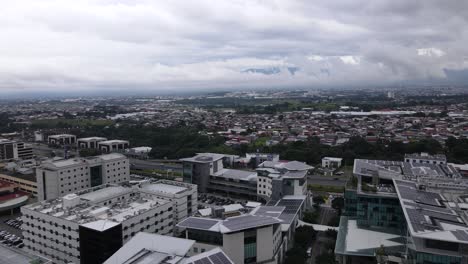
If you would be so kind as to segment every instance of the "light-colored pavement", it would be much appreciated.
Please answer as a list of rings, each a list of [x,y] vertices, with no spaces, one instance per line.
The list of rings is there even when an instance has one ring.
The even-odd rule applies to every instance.
[[[26,264],[30,263],[30,261],[34,259],[34,258],[26,254],[26,253],[22,254],[20,250],[13,250],[2,244],[0,244],[0,264]]]

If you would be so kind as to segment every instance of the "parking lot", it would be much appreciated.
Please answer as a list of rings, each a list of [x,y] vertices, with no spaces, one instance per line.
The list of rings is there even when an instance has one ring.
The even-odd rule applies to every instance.
[[[0,216],[0,242],[2,246],[7,247],[22,248],[23,246],[21,225],[22,223],[20,219],[21,215],[20,213],[16,213],[12,215],[4,215]]]

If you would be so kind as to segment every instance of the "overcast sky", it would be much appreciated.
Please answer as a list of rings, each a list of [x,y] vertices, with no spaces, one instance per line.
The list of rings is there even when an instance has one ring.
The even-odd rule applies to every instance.
[[[318,87],[323,85],[370,84],[394,83],[409,80],[428,81],[447,78],[446,73],[468,69],[468,0],[390,0],[386,1],[372,0],[295,1],[291,0],[212,0],[155,0],[151,1],[131,0],[15,0],[2,2],[0,10],[0,92],[53,90],[70,91],[117,89],[145,89],[149,90],[244,87]],[[265,74],[247,69],[279,69],[276,74]],[[292,74],[287,68],[299,68]]]

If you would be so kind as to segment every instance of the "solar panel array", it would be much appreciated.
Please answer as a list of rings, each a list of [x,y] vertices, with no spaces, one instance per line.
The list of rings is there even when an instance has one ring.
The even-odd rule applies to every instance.
[[[467,231],[463,230],[454,230],[456,231],[451,231],[451,232],[458,240],[467,241],[468,241],[468,235]]]
[[[223,221],[222,225],[229,229],[231,233],[232,232],[243,230],[260,226],[270,225],[278,223],[280,223],[280,221],[276,219],[271,217],[261,216],[250,215],[246,215],[244,216],[236,217],[232,217],[227,219]]]
[[[191,263],[198,264],[234,264],[233,262],[226,257],[226,255],[221,252],[218,252],[212,255],[209,255],[205,257],[194,261],[195,262],[187,263],[189,264],[193,264]]]
[[[451,209],[447,208],[443,206],[434,206],[422,204],[419,204],[411,202],[406,202],[405,200],[404,205],[415,207],[417,208],[418,207],[423,209],[436,211],[438,212],[450,214],[452,213]]]
[[[223,253],[219,252],[210,256],[209,255],[209,259],[214,263],[212,264],[229,264],[234,263],[228,259]]]
[[[277,204],[277,206],[284,206],[285,208],[281,215],[278,217],[286,223],[290,223],[293,221],[304,201],[305,200],[299,199],[281,199]]]
[[[199,218],[189,217],[178,224],[178,226],[183,227],[188,227],[198,229],[209,229],[219,222],[215,220],[203,219]]]
[[[273,206],[261,206],[255,211],[255,215],[265,216],[276,217],[280,216],[283,211],[284,211],[285,207]]]

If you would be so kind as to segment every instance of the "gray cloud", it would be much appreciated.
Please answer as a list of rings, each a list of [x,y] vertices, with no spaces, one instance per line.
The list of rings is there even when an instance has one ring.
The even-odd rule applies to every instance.
[[[304,1],[279,0],[275,1],[249,0],[225,1],[201,0],[196,1],[90,0],[77,1],[65,0],[20,0],[4,2],[0,11],[0,93],[17,90],[64,89],[74,90],[113,89],[117,87],[152,89],[239,87],[308,86],[356,84],[382,84],[410,80],[422,80],[452,78],[451,72],[461,72],[468,67],[468,2],[451,0],[441,2],[434,0],[392,1],[370,0]],[[277,74],[245,73],[246,69],[273,68],[299,67],[300,71],[291,76],[286,69]]]

